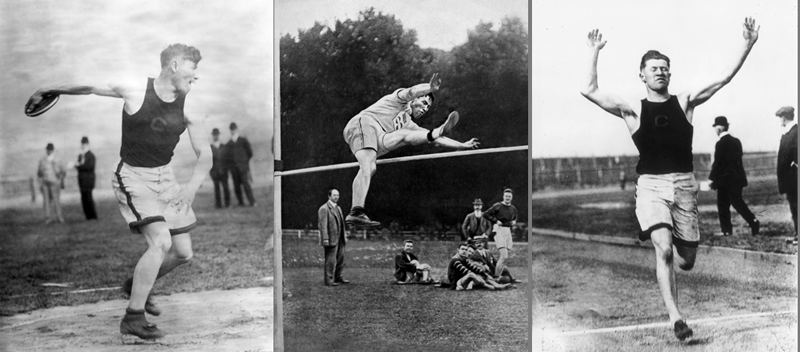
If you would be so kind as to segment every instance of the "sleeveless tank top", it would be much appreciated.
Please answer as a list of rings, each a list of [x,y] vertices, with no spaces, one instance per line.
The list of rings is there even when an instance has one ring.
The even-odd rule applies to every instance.
[[[642,100],[642,109],[640,117],[640,127],[632,136],[633,141],[639,152],[639,159],[636,170],[638,174],[657,174],[684,173],[693,171],[692,145],[693,127],[688,121],[675,95],[671,95],[667,101],[660,103]]]
[[[180,136],[186,128],[183,111],[185,96],[179,95],[174,102],[164,102],[157,95],[154,89],[154,78],[148,78],[146,91],[143,103],[140,109],[132,115],[128,114],[123,108],[122,125],[122,140],[120,154],[122,161],[132,166],[139,167],[157,167],[166,165],[170,162],[175,147],[180,140]]]

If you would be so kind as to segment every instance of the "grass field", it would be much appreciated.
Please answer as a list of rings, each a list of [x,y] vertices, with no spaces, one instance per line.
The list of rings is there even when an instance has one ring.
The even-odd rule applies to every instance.
[[[322,270],[323,252],[315,240],[283,240],[284,279],[286,289],[293,294],[284,300],[284,335],[286,351],[528,351],[527,276],[527,247],[525,243],[517,243],[513,250],[508,264],[514,276],[526,282],[511,290],[494,292],[479,290],[458,292],[431,286],[410,285],[402,286],[392,285],[394,272],[393,259],[400,250],[401,242],[349,240],[346,249],[346,265],[343,276],[352,283],[335,287],[324,287]],[[433,241],[416,241],[414,249],[421,262],[430,264],[434,269],[432,274],[437,280],[446,274],[447,263],[455,252],[457,242]]]
[[[64,203],[65,224],[44,224],[41,203],[16,201],[12,207],[10,199],[0,210],[0,259],[0,314],[9,315],[56,306],[70,306],[122,298],[117,290],[70,294],[50,295],[55,292],[120,286],[125,279],[131,276],[136,263],[147,246],[142,236],[131,234],[119,212],[116,199],[106,190],[96,190],[95,198],[100,221],[85,221],[78,199],[67,194]],[[213,208],[213,195],[205,186],[198,195],[193,206],[198,218],[198,228],[192,232],[194,257],[192,262],[177,269],[156,283],[152,292],[157,296],[176,293],[264,286],[263,278],[273,274],[272,253],[264,250],[272,212],[263,206],[268,203],[265,188],[255,189],[256,197],[262,207],[218,209]],[[65,284],[70,287],[43,287],[45,283]]]
[[[786,253],[797,253],[797,246],[785,243],[785,239],[793,233],[793,227],[787,202],[777,192],[777,181],[773,179],[765,179],[751,180],[743,195],[745,201],[761,223],[761,235],[753,237],[748,226],[735,210],[731,209],[734,228],[734,236],[718,237],[713,234],[720,232],[715,191],[700,191],[698,198],[701,244],[769,252]],[[533,208],[533,227],[544,228],[591,234],[637,238],[639,229],[635,214],[635,191],[630,187],[626,190],[608,190],[553,197],[537,197],[534,193]]]

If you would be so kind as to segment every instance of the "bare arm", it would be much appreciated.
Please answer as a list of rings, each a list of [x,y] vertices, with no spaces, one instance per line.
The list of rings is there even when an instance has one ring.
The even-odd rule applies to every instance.
[[[590,68],[585,87],[581,90],[581,94],[589,100],[608,112],[618,117],[625,118],[631,117],[635,118],[636,114],[632,109],[629,104],[615,94],[601,90],[598,85],[597,64],[600,50],[605,46],[606,41],[602,40],[602,34],[596,29],[589,32],[587,39],[587,45],[590,50]]]
[[[743,41],[739,47],[737,52],[735,61],[715,78],[711,82],[693,90],[688,91],[684,93],[688,103],[688,108],[690,109],[705,102],[720,89],[729,83],[742,66],[750,51],[758,38],[758,32],[761,26],[756,26],[754,19],[747,17],[743,24]]]
[[[203,120],[195,117],[191,118],[186,114],[187,127],[192,147],[198,159],[189,182],[170,203],[181,207],[186,206],[186,212],[188,213],[190,207],[199,188],[205,178],[209,173],[213,163],[210,145],[208,141],[206,130],[205,131]]]
[[[429,83],[425,83],[416,85],[410,88],[404,89],[400,92],[398,94],[400,98],[409,101],[432,92],[438,91],[441,84],[441,80],[439,77],[438,73],[434,73]]]

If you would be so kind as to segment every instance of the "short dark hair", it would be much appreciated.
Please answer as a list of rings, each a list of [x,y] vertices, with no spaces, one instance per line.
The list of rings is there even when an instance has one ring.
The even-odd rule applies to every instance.
[[[81,140],[81,143],[84,144],[88,144],[89,142],[89,141],[88,137],[84,136],[83,136]]]
[[[212,135],[219,135],[220,133],[219,129],[217,128],[213,128],[212,133]]]
[[[233,122],[229,125],[229,129],[231,130],[238,129],[237,123]]]
[[[413,240],[407,239],[408,240],[404,240],[404,245],[405,243],[409,243],[413,244],[414,242]]]
[[[162,51],[160,56],[161,66],[163,68],[169,65],[170,62],[173,58],[178,57],[185,60],[189,60],[197,64],[202,58],[199,50],[194,47],[185,45],[185,44],[176,43],[170,45]]]
[[[460,243],[462,244],[459,244],[458,248],[464,247],[468,247],[468,244],[464,243]]]
[[[468,248],[470,248],[474,250],[476,249],[475,245],[474,244],[470,244],[469,243]]]
[[[430,97],[430,101],[431,105],[433,104],[435,100],[435,96],[433,92],[430,92],[423,96],[425,96]]]
[[[53,143],[48,143],[46,146],[46,150],[50,150],[50,151],[54,150],[54,146]]]
[[[640,65],[640,70],[641,70],[646,66],[646,62],[653,59],[660,60],[665,60],[667,63],[668,68],[670,65],[670,59],[665,55],[655,50],[648,50],[642,57]]]
[[[339,191],[335,188],[330,188],[332,189],[329,189],[327,193],[328,197],[330,197],[331,196],[333,191],[336,190],[337,192]]]

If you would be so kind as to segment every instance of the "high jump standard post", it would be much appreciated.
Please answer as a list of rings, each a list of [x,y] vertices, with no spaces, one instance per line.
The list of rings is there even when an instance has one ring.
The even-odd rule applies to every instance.
[[[274,292],[273,348],[275,352],[284,352],[283,325],[283,311],[282,300],[283,296],[282,263],[282,250],[281,193],[281,176],[279,172],[283,170],[281,158],[281,127],[280,118],[281,114],[280,93],[280,37],[278,31],[273,31],[273,48],[273,97],[274,101],[273,108],[273,140],[275,168],[273,183],[274,229],[273,228],[274,274],[273,284]],[[277,12],[272,15],[277,16]]]

